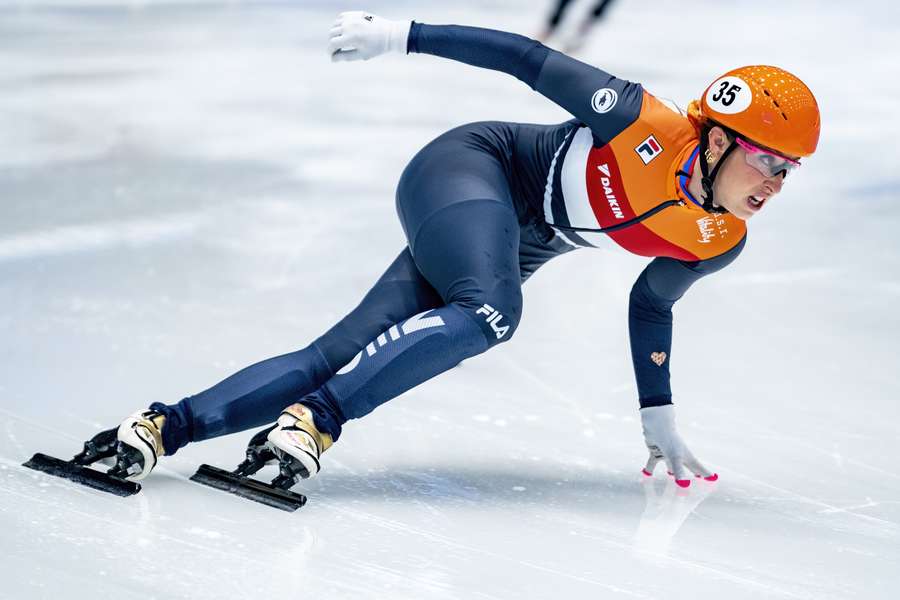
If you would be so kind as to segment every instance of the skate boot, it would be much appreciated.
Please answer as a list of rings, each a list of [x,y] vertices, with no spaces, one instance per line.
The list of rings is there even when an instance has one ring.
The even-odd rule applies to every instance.
[[[320,471],[320,455],[334,443],[330,434],[322,433],[316,428],[311,410],[301,404],[293,404],[285,409],[277,420],[275,428],[268,433],[268,440],[279,461],[280,475],[271,484],[277,487],[283,487],[290,481],[292,485],[301,479],[313,477]]]
[[[245,459],[232,473],[242,476],[249,476],[254,474],[268,464],[278,460],[267,438],[268,434],[275,429],[276,425],[272,425],[264,429],[259,431],[253,436],[248,444],[245,454]]]
[[[117,431],[116,458],[116,463],[108,472],[111,476],[132,481],[138,481],[146,477],[156,465],[158,458],[165,454],[162,442],[162,430],[165,420],[165,416],[154,411],[148,410],[141,410],[131,415],[122,422]]]

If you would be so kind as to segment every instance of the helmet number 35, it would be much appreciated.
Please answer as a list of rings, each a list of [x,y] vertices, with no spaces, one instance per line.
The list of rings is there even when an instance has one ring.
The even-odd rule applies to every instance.
[[[708,88],[706,101],[710,108],[717,112],[724,114],[735,114],[746,110],[752,102],[752,92],[748,85],[738,77],[730,76],[719,79]]]

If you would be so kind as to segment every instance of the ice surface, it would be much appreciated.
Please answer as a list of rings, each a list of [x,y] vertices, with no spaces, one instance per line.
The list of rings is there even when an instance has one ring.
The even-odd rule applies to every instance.
[[[777,63],[803,76],[817,93],[824,114],[821,150],[751,224],[748,248],[734,266],[696,285],[677,307],[672,376],[681,429],[697,455],[721,473],[721,481],[680,491],[661,477],[645,482],[638,471],[645,461],[626,337],[626,294],[645,260],[622,253],[581,251],[555,260],[535,275],[526,287],[525,317],[515,340],[412,391],[348,427],[325,459],[322,477],[301,487],[310,504],[290,515],[188,482],[201,461],[228,467],[239,462],[248,433],[198,444],[165,461],[136,498],[115,498],[19,467],[34,451],[70,456],[85,438],[154,400],[175,401],[254,361],[302,347],[353,306],[404,243],[393,210],[393,187],[407,159],[430,138],[455,125],[484,118],[558,123],[567,116],[512,78],[425,56],[389,57],[362,64],[330,64],[323,46],[335,12],[361,6],[343,2],[28,2],[0,3],[0,598],[588,598],[894,598],[900,581],[900,477],[896,470],[900,437],[896,351],[900,289],[900,186],[893,140],[899,135],[898,10],[890,2],[619,2],[580,56],[684,106],[713,76],[739,63]],[[370,2],[366,7],[389,17],[472,24],[535,34],[548,7],[542,2]]]

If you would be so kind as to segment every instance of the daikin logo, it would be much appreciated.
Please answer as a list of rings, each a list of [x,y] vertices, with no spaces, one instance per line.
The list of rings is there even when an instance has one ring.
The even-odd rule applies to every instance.
[[[375,341],[371,342],[346,365],[338,371],[335,375],[343,375],[352,371],[360,363],[364,350],[370,358],[377,353],[378,349],[398,340],[402,337],[421,330],[442,326],[446,324],[440,316],[427,316],[431,311],[426,311],[408,319],[399,326],[395,325],[378,336]]]
[[[603,188],[604,194],[609,204],[611,210],[616,219],[624,219],[624,214],[614,193],[611,187],[611,176],[609,167],[607,163],[597,166],[597,168],[602,174],[600,181]]]

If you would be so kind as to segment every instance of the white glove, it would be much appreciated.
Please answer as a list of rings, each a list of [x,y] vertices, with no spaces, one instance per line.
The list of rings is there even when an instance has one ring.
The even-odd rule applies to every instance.
[[[708,481],[717,481],[718,475],[710,471],[699,462],[689,450],[676,429],[674,407],[670,404],[661,406],[647,407],[640,410],[644,438],[650,454],[643,472],[645,476],[651,476],[656,465],[660,460],[664,460],[670,475],[674,476],[676,483],[681,487],[688,487],[691,482],[689,470]]]
[[[329,35],[329,51],[334,62],[341,61],[367,60],[391,51],[405,54],[412,21],[391,21],[363,11],[342,12],[333,25]]]

